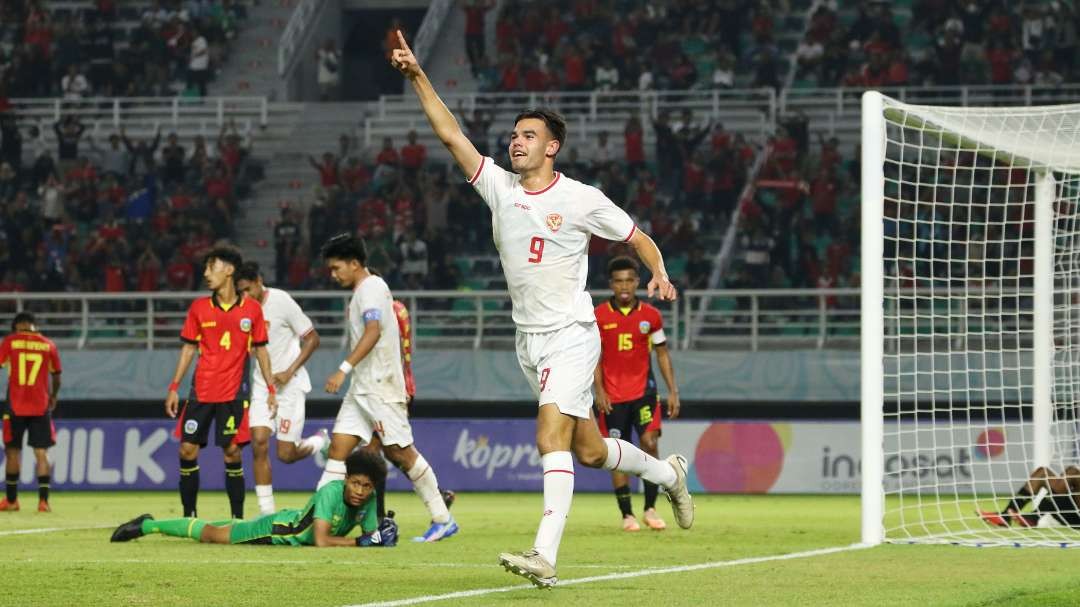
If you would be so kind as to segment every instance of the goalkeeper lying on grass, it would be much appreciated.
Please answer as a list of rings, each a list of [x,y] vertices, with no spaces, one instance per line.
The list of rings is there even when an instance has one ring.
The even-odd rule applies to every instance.
[[[1050,468],[1040,467],[1033,471],[1028,481],[1024,484],[1001,512],[987,511],[979,511],[979,516],[988,524],[999,527],[1007,527],[1011,525],[1022,527],[1053,526],[1052,520],[1064,526],[1080,528],[1080,468],[1068,465],[1063,476],[1057,476]],[[1021,512],[1030,501],[1034,504],[1032,512],[1026,513]]]
[[[376,516],[375,485],[384,480],[387,472],[381,456],[358,450],[345,460],[346,479],[331,482],[317,491],[302,509],[286,509],[249,521],[226,521],[213,523],[195,518],[156,520],[147,513],[119,526],[112,534],[111,542],[129,541],[152,533],[194,539],[203,543],[335,546],[396,546],[398,529],[393,519],[387,516],[380,525]],[[355,538],[345,537],[358,524],[363,533]]]

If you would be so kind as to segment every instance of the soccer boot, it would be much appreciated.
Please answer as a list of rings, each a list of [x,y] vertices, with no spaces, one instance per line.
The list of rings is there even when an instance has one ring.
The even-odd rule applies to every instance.
[[[535,550],[529,550],[521,553],[501,553],[499,559],[500,563],[507,571],[526,578],[539,588],[548,589],[554,586],[557,582],[556,569],[542,556]]]
[[[441,495],[445,505],[448,509],[451,508],[456,498],[455,492],[451,490],[442,490]]]
[[[1009,521],[998,512],[990,511],[983,511],[981,510],[976,512],[982,520],[988,524],[997,527],[1009,527]]]
[[[635,517],[632,514],[623,516],[622,525],[622,530],[626,532],[635,532],[640,531],[641,528]]]
[[[433,522],[427,531],[421,536],[412,538],[414,542],[435,542],[449,537],[459,532],[459,528],[452,515],[447,522],[443,523]]]
[[[331,442],[331,437],[329,432],[325,429],[321,429],[316,433],[323,437],[323,444],[317,453],[322,457],[322,461],[324,462],[329,459],[329,453]]]
[[[10,502],[6,498],[0,499],[0,511],[14,512],[20,510],[20,506],[18,501]]]
[[[126,542],[143,536],[142,523],[146,520],[153,520],[153,516],[149,514],[143,514],[119,526],[113,533],[110,540],[112,542]]]
[[[666,494],[672,506],[674,516],[678,525],[684,529],[688,529],[692,526],[694,519],[694,505],[687,487],[687,461],[683,455],[674,454],[666,458],[666,462],[673,467],[676,474],[676,481],[672,486],[666,489]]]
[[[1007,512],[1007,516],[1011,519],[1012,524],[1021,527],[1029,528],[1036,527],[1040,518],[1038,514],[1030,514],[1026,515],[1021,513],[1014,509],[1010,508]]]
[[[661,518],[659,516],[654,508],[651,508],[644,511],[642,519],[647,527],[648,526],[651,530],[659,531],[666,529],[666,522]]]
[[[48,502],[44,500],[40,500],[37,508],[37,512],[42,513],[47,513],[51,512],[51,508]]]

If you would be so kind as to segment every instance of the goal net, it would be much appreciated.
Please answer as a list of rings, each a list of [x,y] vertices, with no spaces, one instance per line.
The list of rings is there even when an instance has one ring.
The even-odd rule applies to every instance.
[[[1040,525],[997,527],[983,520],[976,511],[1002,511],[1038,467],[1062,476],[1067,466],[1080,464],[1078,413],[1080,385],[1080,105],[1013,108],[966,108],[908,105],[869,91],[863,97],[862,156],[862,322],[863,540],[988,545],[1072,545],[1080,543],[1080,529],[1060,525],[1063,516],[1033,516],[1024,520]],[[1066,495],[1036,495],[1022,512],[1036,515],[1054,508],[1071,509]]]

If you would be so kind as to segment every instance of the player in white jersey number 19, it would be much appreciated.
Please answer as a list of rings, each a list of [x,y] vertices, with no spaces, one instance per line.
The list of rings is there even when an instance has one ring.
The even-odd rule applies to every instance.
[[[286,291],[265,287],[257,262],[245,262],[236,273],[237,289],[261,304],[269,338],[268,348],[278,404],[277,416],[271,418],[266,404],[267,386],[257,372],[252,379],[252,395],[249,412],[256,494],[261,515],[276,512],[272,488],[272,474],[269,453],[270,436],[276,434],[278,459],[284,463],[294,463],[319,451],[329,439],[325,431],[302,439],[306,414],[305,407],[306,395],[311,389],[310,379],[304,365],[319,345],[320,339],[311,321]]]
[[[573,454],[582,465],[637,475],[664,488],[672,503],[676,522],[685,529],[693,525],[693,504],[686,487],[686,459],[676,454],[661,462],[626,441],[601,437],[592,412],[592,383],[601,348],[591,300],[586,290],[588,241],[592,235],[628,242],[653,274],[646,291],[665,300],[674,300],[677,294],[667,275],[662,256],[652,239],[635,228],[631,218],[598,190],[554,172],[554,160],[563,146],[567,129],[561,116],[550,110],[528,110],[518,115],[509,142],[510,173],[478,153],[434,89],[399,31],[399,48],[393,51],[390,63],[411,82],[434,132],[492,211],[493,234],[512,299],[519,364],[538,399],[537,440],[544,472],[544,510],[532,550],[500,554],[500,562],[507,570],[525,577],[541,588],[556,584],[556,557],[573,495]]]

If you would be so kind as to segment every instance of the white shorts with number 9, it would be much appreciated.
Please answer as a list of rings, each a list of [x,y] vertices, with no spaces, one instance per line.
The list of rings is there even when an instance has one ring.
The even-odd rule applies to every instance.
[[[576,322],[559,330],[542,333],[524,333],[519,331],[516,336],[516,350],[519,363],[537,398],[539,407],[553,402],[563,414],[588,419],[593,402],[594,373],[601,354],[601,342],[596,322]]]
[[[276,417],[272,420],[269,415],[269,408],[267,403],[268,393],[265,387],[257,384],[252,386],[252,396],[249,413],[249,427],[266,427],[271,429],[278,441],[291,442],[299,442],[302,438],[306,414],[306,395],[304,390],[299,387],[299,382],[292,381],[276,394],[278,408]]]

